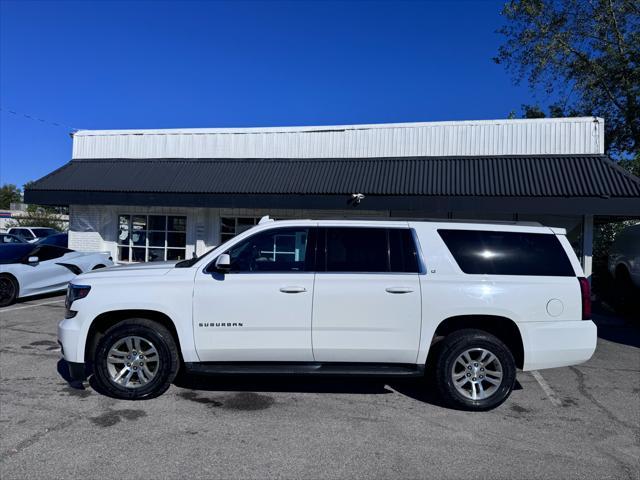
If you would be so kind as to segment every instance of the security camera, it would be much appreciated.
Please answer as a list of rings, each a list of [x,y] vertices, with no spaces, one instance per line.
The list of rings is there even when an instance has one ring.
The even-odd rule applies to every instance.
[[[354,203],[356,204],[360,204],[360,203],[365,197],[365,195],[361,193],[353,193],[351,197],[352,197]]]

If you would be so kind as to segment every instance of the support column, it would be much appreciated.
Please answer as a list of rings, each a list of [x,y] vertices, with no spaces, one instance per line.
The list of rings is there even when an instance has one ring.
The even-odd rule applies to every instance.
[[[582,260],[583,268],[586,277],[591,281],[592,269],[593,241],[593,215],[584,215],[583,220],[583,244],[582,248],[583,256]]]

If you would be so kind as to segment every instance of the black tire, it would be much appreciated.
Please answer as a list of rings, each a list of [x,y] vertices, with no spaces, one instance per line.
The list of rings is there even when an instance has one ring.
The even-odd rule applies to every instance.
[[[134,400],[155,398],[165,392],[174,380],[180,364],[179,353],[173,336],[165,327],[158,323],[144,318],[131,318],[123,321],[110,328],[98,342],[93,359],[94,378],[97,383],[98,390],[107,395],[116,398]],[[152,344],[157,352],[158,361],[153,378],[143,385],[127,387],[115,382],[112,378],[107,360],[110,350],[121,341],[128,337],[139,337],[148,344]],[[133,372],[132,382],[139,381],[139,373]]]
[[[475,411],[485,411],[495,408],[503,403],[509,396],[515,383],[516,375],[516,367],[513,355],[509,349],[496,337],[484,331],[475,329],[463,329],[449,335],[441,341],[435,369],[436,384],[441,398],[445,405],[455,409]],[[454,368],[462,370],[457,375],[467,371],[456,361],[464,352],[474,349],[483,349],[493,354],[497,359],[502,370],[500,385],[494,386],[485,380],[478,380],[486,389],[493,389],[488,397],[475,400],[464,395],[454,386]],[[475,391],[475,387],[471,387],[471,383],[466,383],[469,389]],[[483,366],[482,362],[478,363],[474,362],[471,364]],[[482,354],[482,350],[477,350],[478,357]]]
[[[97,270],[103,268],[105,268],[105,265],[100,264],[95,266],[91,269],[93,270]]]
[[[18,297],[19,291],[19,286],[16,280],[13,276],[6,274],[0,274],[0,307],[5,307],[10,305],[14,303]]]

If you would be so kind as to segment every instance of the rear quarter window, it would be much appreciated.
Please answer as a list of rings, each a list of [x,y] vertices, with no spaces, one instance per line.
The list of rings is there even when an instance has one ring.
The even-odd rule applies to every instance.
[[[545,234],[512,232],[438,229],[438,232],[460,268],[464,273],[471,274],[548,276],[576,276],[571,263],[557,237],[553,234]]]

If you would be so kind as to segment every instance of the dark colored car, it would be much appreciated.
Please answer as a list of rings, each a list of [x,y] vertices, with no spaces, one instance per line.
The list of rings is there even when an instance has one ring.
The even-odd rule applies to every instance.
[[[24,243],[28,243],[20,237],[19,236],[7,233],[1,233],[0,236],[0,245],[9,244]]]
[[[68,248],[68,233],[60,233],[52,235],[42,238],[36,242],[39,245],[51,245],[66,248]]]

